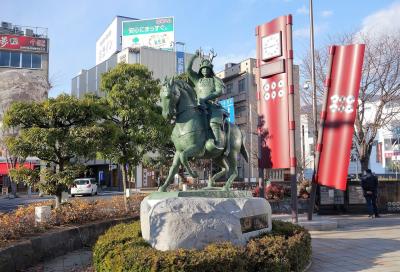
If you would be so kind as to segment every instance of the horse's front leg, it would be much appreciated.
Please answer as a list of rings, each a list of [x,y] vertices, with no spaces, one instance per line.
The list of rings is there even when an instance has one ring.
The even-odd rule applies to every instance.
[[[194,157],[199,154],[202,150],[202,146],[200,145],[192,145],[180,153],[180,161],[185,168],[185,169],[189,174],[191,176],[194,178],[197,178],[198,176],[197,172],[192,170],[189,165],[188,160],[190,158]]]
[[[158,190],[160,192],[165,192],[167,188],[171,182],[174,178],[175,175],[178,171],[180,164],[180,152],[176,152],[174,156],[173,162],[171,167],[170,167],[168,176],[165,182]]]

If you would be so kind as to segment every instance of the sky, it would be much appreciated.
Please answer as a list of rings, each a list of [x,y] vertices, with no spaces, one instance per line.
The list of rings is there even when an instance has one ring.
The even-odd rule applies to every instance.
[[[89,69],[95,65],[95,43],[116,15],[132,17],[141,19],[174,16],[175,22],[175,40],[186,43],[186,52],[193,52],[200,47],[206,50],[213,48],[217,54],[214,62],[216,71],[222,70],[223,65],[228,62],[238,62],[250,57],[255,57],[255,27],[282,15],[292,14],[295,57],[294,62],[299,63],[309,47],[309,0],[182,0],[159,0],[155,1],[121,0],[104,1],[100,0],[71,0],[67,1],[57,0],[1,0],[0,21],[7,21],[16,25],[46,27],[50,41],[50,63],[49,80],[53,87],[50,92],[50,96],[56,96],[61,93],[70,93],[71,79],[78,74],[81,69]],[[314,0],[315,47],[326,45],[330,37],[340,33],[364,31],[377,31],[386,32],[395,27],[400,27],[400,0]]]

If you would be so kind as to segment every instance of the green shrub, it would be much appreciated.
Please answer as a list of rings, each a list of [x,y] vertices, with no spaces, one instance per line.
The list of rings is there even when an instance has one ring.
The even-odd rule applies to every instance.
[[[93,254],[93,260],[96,271],[138,271],[142,272],[149,271],[216,271],[302,271],[310,261],[311,255],[311,239],[309,234],[304,228],[287,222],[273,221],[273,229],[271,233],[263,234],[250,240],[245,246],[235,246],[228,242],[209,245],[202,250],[182,249],[167,251],[159,251],[153,248],[141,237],[140,222],[137,221],[129,224],[120,224],[111,228],[99,238],[94,247]]]

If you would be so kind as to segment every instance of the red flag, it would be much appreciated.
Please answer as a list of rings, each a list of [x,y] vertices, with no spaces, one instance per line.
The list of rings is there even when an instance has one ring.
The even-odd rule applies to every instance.
[[[257,92],[259,123],[258,128],[261,144],[259,167],[279,169],[284,168],[290,168],[291,164],[290,152],[289,121],[289,94],[294,91],[293,84],[289,86],[289,77],[291,72],[288,68],[288,58],[293,59],[293,51],[291,47],[291,30],[288,26],[292,24],[292,15],[281,16],[269,22],[256,27],[257,61]]]
[[[342,190],[346,190],[347,177],[350,158],[358,98],[365,47],[363,43],[354,45],[340,46],[335,46],[330,49],[333,54],[331,72],[328,76],[325,84],[327,88],[327,99],[325,107],[326,111],[321,112],[321,123],[323,123],[322,136],[322,142],[316,145],[316,150],[321,152],[318,166],[318,170],[316,180],[321,185],[332,187]]]

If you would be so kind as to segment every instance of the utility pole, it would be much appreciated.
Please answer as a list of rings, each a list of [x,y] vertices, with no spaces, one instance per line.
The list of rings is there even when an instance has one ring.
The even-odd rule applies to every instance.
[[[252,116],[252,105],[249,97],[249,121],[248,123],[250,128],[249,129],[250,147],[250,152],[248,166],[249,164],[249,185],[251,181],[251,179],[253,176],[253,168],[252,164],[253,150],[253,135]]]
[[[313,1],[309,0],[310,27],[310,43],[311,65],[311,80],[312,96],[313,124],[314,138],[313,136],[314,149],[316,148],[318,136],[318,132],[317,127],[318,127],[317,120],[317,102],[316,95],[315,72],[315,67],[314,44],[314,34],[313,11]],[[308,220],[312,220],[312,216],[314,208],[316,193],[318,185],[314,182],[312,182],[311,187],[310,199],[309,206],[308,216]],[[314,150],[314,177],[316,174],[315,172],[317,168],[316,153]],[[315,181],[314,179],[313,177],[313,181]]]

